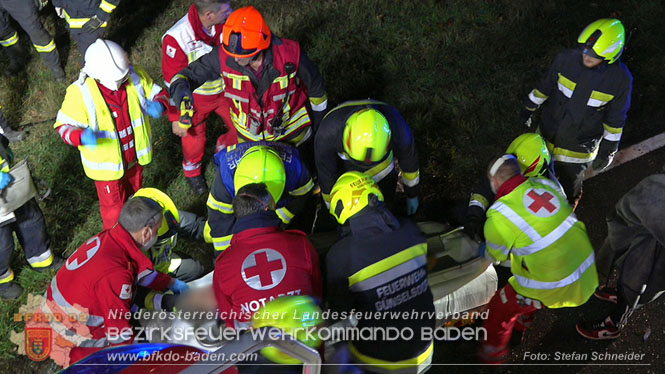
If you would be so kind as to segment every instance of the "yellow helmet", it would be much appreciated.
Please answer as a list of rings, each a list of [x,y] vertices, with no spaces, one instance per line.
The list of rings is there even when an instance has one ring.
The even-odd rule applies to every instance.
[[[164,219],[158,231],[158,239],[155,245],[157,247],[168,245],[170,249],[175,245],[177,237],[177,230],[179,226],[180,219],[178,210],[170,197],[160,190],[155,188],[141,188],[132,196],[147,198],[157,203],[164,208]]]
[[[514,139],[509,146],[506,153],[515,155],[519,163],[522,174],[527,177],[533,177],[543,175],[551,163],[551,157],[546,143],[542,137],[535,133],[525,133]]]
[[[283,160],[275,150],[267,146],[255,146],[248,149],[238,163],[234,178],[234,182],[235,190],[237,191],[244,186],[251,183],[265,183],[276,204],[282,195],[286,184],[286,174]]]
[[[254,314],[252,320],[252,327],[257,328],[269,326],[278,328],[291,335],[296,339],[317,350],[323,342],[316,333],[309,334],[308,338],[307,330],[315,328],[324,322],[321,309],[310,296],[282,296],[267,303]],[[262,354],[271,361],[282,364],[300,364],[303,362],[292,357],[276,348],[272,347],[268,347],[261,350]]]
[[[367,108],[356,112],[351,115],[346,122],[343,141],[344,149],[347,155],[354,160],[368,163],[381,161],[389,151],[390,146],[391,132],[389,124],[387,120],[383,114],[377,110],[371,108]]]
[[[344,224],[349,218],[364,209],[369,203],[369,196],[373,194],[377,196],[380,201],[383,201],[383,196],[379,188],[372,178],[366,174],[356,171],[351,171],[343,174],[338,178],[331,191],[330,198],[330,212],[337,220],[340,224]]]

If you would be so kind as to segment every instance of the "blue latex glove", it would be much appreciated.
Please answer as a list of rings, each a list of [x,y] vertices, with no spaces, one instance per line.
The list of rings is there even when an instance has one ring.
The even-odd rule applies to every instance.
[[[86,146],[96,146],[97,144],[97,137],[94,131],[90,128],[86,128],[82,134],[81,137],[81,143]]]
[[[406,203],[407,215],[411,216],[415,214],[419,206],[419,202],[418,197],[410,197],[412,198],[407,198]]]
[[[482,243],[481,243],[478,249],[478,256],[481,257],[485,258],[486,248],[486,243],[484,242]]]
[[[4,172],[0,172],[0,189],[2,189],[6,188],[13,179],[13,177],[8,173]]]
[[[153,101],[151,100],[147,102],[147,111],[151,118],[160,118],[163,114],[165,110],[165,108],[163,104],[157,101]]]
[[[175,294],[179,294],[189,289],[189,286],[184,282],[180,280],[176,279],[175,278],[175,282],[171,285],[168,288],[174,292]]]

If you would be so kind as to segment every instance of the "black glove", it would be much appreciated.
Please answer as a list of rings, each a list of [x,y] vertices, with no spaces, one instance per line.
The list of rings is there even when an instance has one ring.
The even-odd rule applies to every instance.
[[[193,94],[189,84],[188,80],[184,78],[179,78],[171,83],[169,89],[169,93],[171,97],[174,101],[176,107],[180,109],[182,101],[186,97],[190,98],[193,106]]]
[[[520,123],[527,127],[527,128],[531,128],[532,122],[532,116],[534,112],[525,107],[520,113],[520,118],[519,116]]]
[[[464,225],[463,232],[473,240],[477,240],[484,241],[484,222],[485,214],[484,210],[476,206],[468,208],[466,217],[466,221]]]
[[[88,33],[92,33],[98,29],[104,22],[100,20],[96,15],[92,17],[82,26],[82,30]]]
[[[598,172],[603,170],[610,166],[617,151],[619,143],[618,142],[602,141],[598,154],[594,160],[592,164],[593,170]]]

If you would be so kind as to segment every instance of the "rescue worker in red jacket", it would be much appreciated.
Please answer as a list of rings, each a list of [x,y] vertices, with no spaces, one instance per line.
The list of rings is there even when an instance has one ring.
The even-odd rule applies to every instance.
[[[78,147],[85,174],[95,182],[100,203],[100,210],[106,231],[116,223],[124,202],[143,185],[143,167],[152,162],[152,131],[149,117],[160,118],[168,105],[166,91],[156,84],[140,66],[130,64],[126,52],[114,41],[99,39],[88,50],[85,57],[86,62],[79,80],[68,87],[54,126],[65,143]]]
[[[298,42],[273,35],[258,10],[250,6],[233,11],[224,25],[222,48],[217,48],[189,65],[172,79],[169,91],[175,103],[181,110],[181,123],[190,112],[184,110],[193,98],[192,89],[199,87],[205,82],[217,79],[221,76],[224,82],[224,97],[231,121],[227,126],[236,128],[240,142],[265,140],[285,142],[297,146],[303,153],[303,147],[312,147],[311,138],[327,108],[327,97],[323,80],[318,70],[301,48]]]
[[[279,227],[281,222],[275,213],[275,202],[265,183],[252,183],[240,188],[233,202],[233,208],[237,221],[234,228],[231,244],[216,260],[214,275],[213,286],[220,316],[230,328],[248,328],[253,313],[270,301],[283,295],[309,295],[318,298],[322,298],[322,282],[317,252],[304,233],[297,230],[283,230]]]
[[[192,62],[212,51],[214,47],[219,47],[222,42],[222,26],[231,12],[230,0],[195,0],[191,6],[188,13],[172,26],[163,36],[162,71],[167,88],[172,78],[181,70],[185,68]],[[183,160],[182,166],[190,187],[198,194],[206,194],[208,190],[205,179],[201,174],[201,162],[203,158],[206,139],[207,118],[214,112],[221,116],[229,116],[228,112],[222,104],[224,85],[222,78],[218,77],[204,83],[193,92],[194,114],[191,124],[184,124],[179,121],[180,116],[178,110],[169,113],[173,133],[182,138]],[[221,148],[227,145],[236,143],[235,129],[229,126],[229,132],[219,138],[217,144]]]
[[[90,332],[81,336],[83,330],[75,324],[70,327],[54,319],[50,322],[53,334],[73,344],[68,361],[58,363],[66,367],[96,351],[112,345],[130,343],[133,339],[133,332],[127,316],[137,285],[159,290],[170,289],[176,293],[187,290],[186,283],[154,270],[152,262],[145,253],[157,242],[159,229],[164,219],[164,208],[156,202],[148,198],[140,197],[132,197],[123,207],[118,224],[109,230],[104,231],[88,240],[69,257],[64,265],[52,280],[47,291],[47,303],[42,306],[42,313],[66,315],[73,312],[81,318],[77,321],[84,321]]]

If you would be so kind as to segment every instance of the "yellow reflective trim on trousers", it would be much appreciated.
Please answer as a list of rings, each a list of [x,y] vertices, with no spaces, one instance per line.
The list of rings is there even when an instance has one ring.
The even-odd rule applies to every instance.
[[[414,258],[427,254],[427,243],[420,243],[399,252],[382,260],[362,269],[349,277],[349,287],[390,269]]]
[[[103,10],[105,12],[110,14],[111,13],[116,9],[116,5],[114,5],[110,3],[105,0],[102,0],[99,6],[99,8]]]
[[[0,40],[0,45],[4,47],[8,47],[13,45],[17,43],[19,40],[19,38],[17,32],[16,32],[9,38],[4,40]]]
[[[38,45],[34,44],[33,45],[38,53],[47,53],[52,51],[55,50],[56,46],[54,40],[52,39],[47,45],[43,46]]]
[[[290,195],[295,196],[302,196],[310,192],[314,186],[313,180],[310,178],[306,184],[294,190],[290,191],[289,192]]]
[[[42,261],[31,263],[30,264],[32,268],[41,268],[50,266],[53,262],[54,258],[54,255],[51,253],[49,257],[46,259]]]
[[[349,349],[356,358],[364,363],[377,367],[390,370],[394,370],[405,369],[409,367],[415,367],[427,362],[433,356],[433,342],[431,342],[427,349],[422,353],[416,357],[399,361],[387,361],[367,356],[361,353],[354,347],[353,343],[349,343]]]
[[[91,18],[74,18],[70,17],[68,13],[63,8],[63,12],[65,16],[65,19],[71,29],[78,28],[82,28],[84,24],[88,22]],[[100,27],[104,28],[108,26],[108,22],[104,22]]]
[[[0,279],[0,284],[11,282],[13,279],[14,281],[14,273],[12,269],[7,269],[9,270],[5,272]]]
[[[562,148],[556,147],[551,143],[547,141],[547,146],[552,154],[555,161],[565,162],[572,163],[584,163],[591,162],[596,156],[598,151],[597,147],[592,153],[577,152],[568,150]]]

